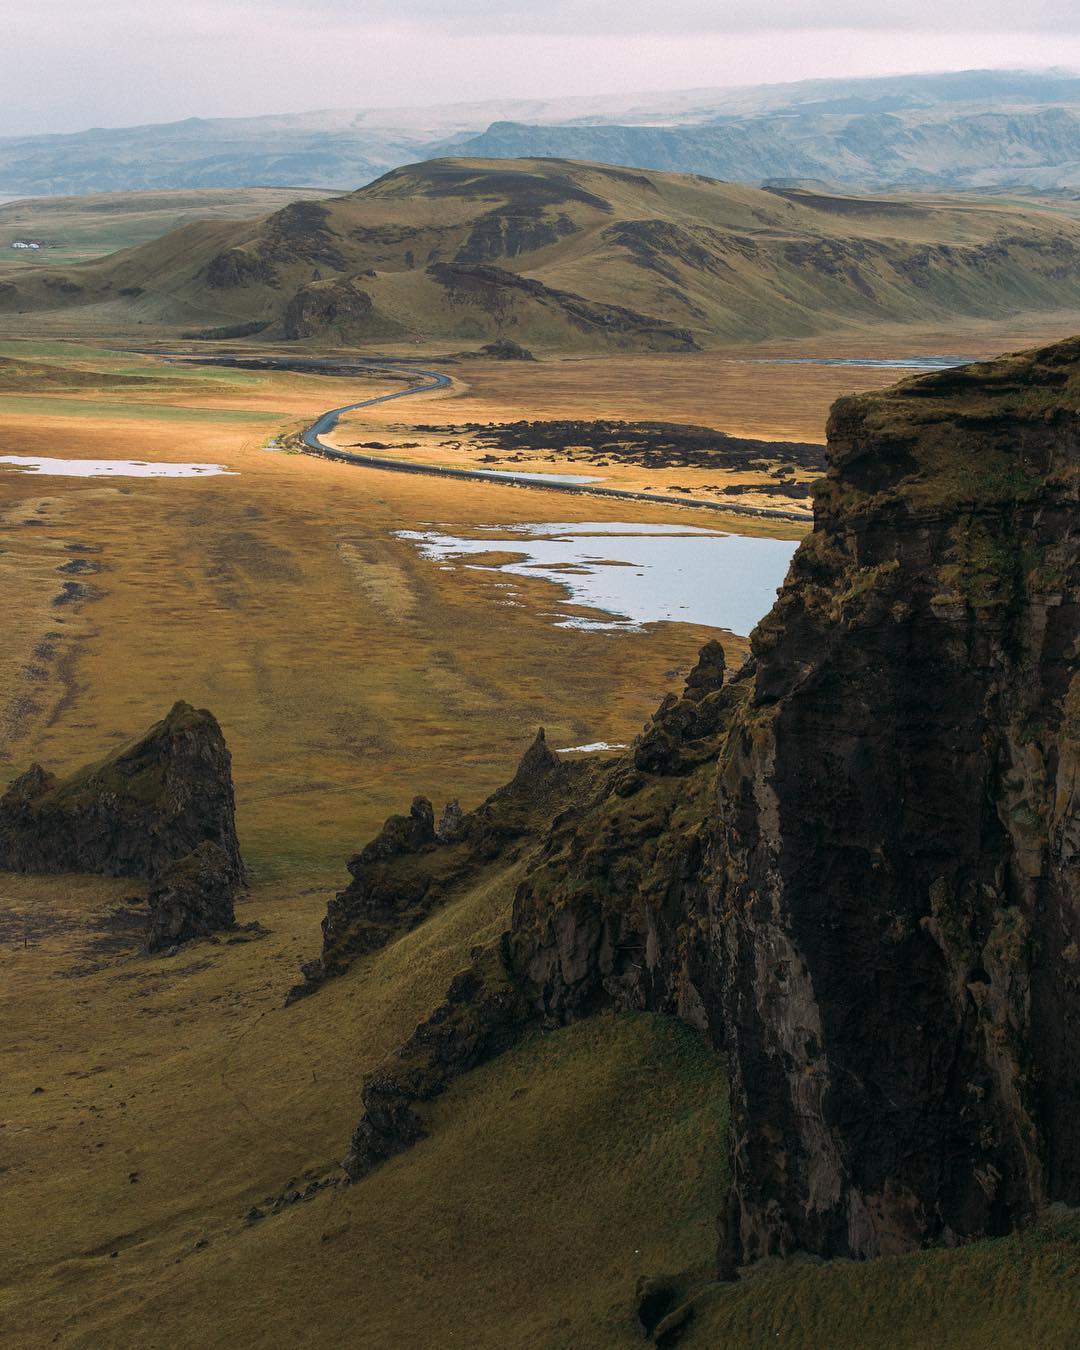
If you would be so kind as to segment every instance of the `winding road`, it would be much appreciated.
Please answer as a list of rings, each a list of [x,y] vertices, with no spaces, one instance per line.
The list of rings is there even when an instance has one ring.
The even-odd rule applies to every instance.
[[[329,445],[320,438],[333,431],[344,414],[366,407],[447,388],[453,384],[451,378],[439,372],[412,366],[378,363],[378,369],[389,373],[421,378],[424,382],[406,388],[328,410],[300,434],[305,453],[344,462],[388,471],[468,480],[544,490],[599,496],[807,523],[810,518],[804,513],[733,503],[720,503],[685,497],[612,488],[559,480],[553,474],[550,481],[543,481],[546,475],[522,475],[511,471],[468,469],[419,463],[344,450]]]
[[[323,456],[361,462],[369,462],[372,457],[353,455],[326,445],[318,438],[333,431],[342,415],[355,410],[389,401],[451,387],[451,378],[439,372],[410,367],[384,365],[380,363],[377,368],[388,373],[422,377],[428,382],[332,409],[322,414],[318,420],[301,433],[301,439],[308,450]],[[430,466],[432,472],[445,472],[438,466]],[[395,467],[405,467],[397,461],[392,461]],[[385,461],[379,461],[381,467]]]

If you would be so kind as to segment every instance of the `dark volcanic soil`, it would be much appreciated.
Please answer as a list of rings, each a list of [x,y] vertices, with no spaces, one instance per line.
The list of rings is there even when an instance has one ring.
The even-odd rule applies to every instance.
[[[472,436],[476,445],[504,452],[527,450],[578,451],[578,457],[587,462],[603,460],[637,464],[647,468],[706,468],[768,471],[778,464],[816,471],[825,471],[825,447],[820,444],[738,438],[707,427],[658,422],[555,420],[551,421],[520,421],[498,425],[473,423],[457,425],[416,427],[417,431]]]

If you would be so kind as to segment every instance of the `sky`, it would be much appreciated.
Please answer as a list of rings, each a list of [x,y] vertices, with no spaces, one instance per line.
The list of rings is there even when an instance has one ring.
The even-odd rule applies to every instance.
[[[490,99],[616,93],[979,67],[1080,67],[1080,9],[1075,0],[712,0],[258,0],[25,0],[7,0],[0,51],[0,136],[176,120],[191,116],[237,116],[338,107],[396,106]]]

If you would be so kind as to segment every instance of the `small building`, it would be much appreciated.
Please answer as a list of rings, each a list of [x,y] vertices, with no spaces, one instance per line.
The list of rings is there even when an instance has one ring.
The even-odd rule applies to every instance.
[[[11,248],[25,250],[40,250],[44,245],[43,240],[23,239],[18,239],[12,242]]]

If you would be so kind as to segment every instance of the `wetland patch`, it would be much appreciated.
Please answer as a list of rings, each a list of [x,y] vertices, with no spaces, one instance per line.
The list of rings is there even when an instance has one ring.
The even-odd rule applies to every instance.
[[[103,460],[33,456],[29,455],[0,455],[0,465],[12,466],[12,470],[49,476],[84,477],[122,477],[145,478],[171,477],[180,478],[222,475],[235,476],[235,472],[220,464],[206,463],[155,462],[130,460]]]
[[[579,524],[532,523],[489,527],[478,537],[451,536],[436,529],[397,531],[397,537],[414,543],[423,557],[446,567],[482,568],[505,577],[542,578],[560,585],[572,607],[598,612],[592,615],[552,612],[554,626],[630,632],[646,624],[667,621],[693,623],[747,635],[771,607],[798,541],[732,534],[691,526],[601,522]],[[517,603],[512,585],[499,581],[499,603]]]

